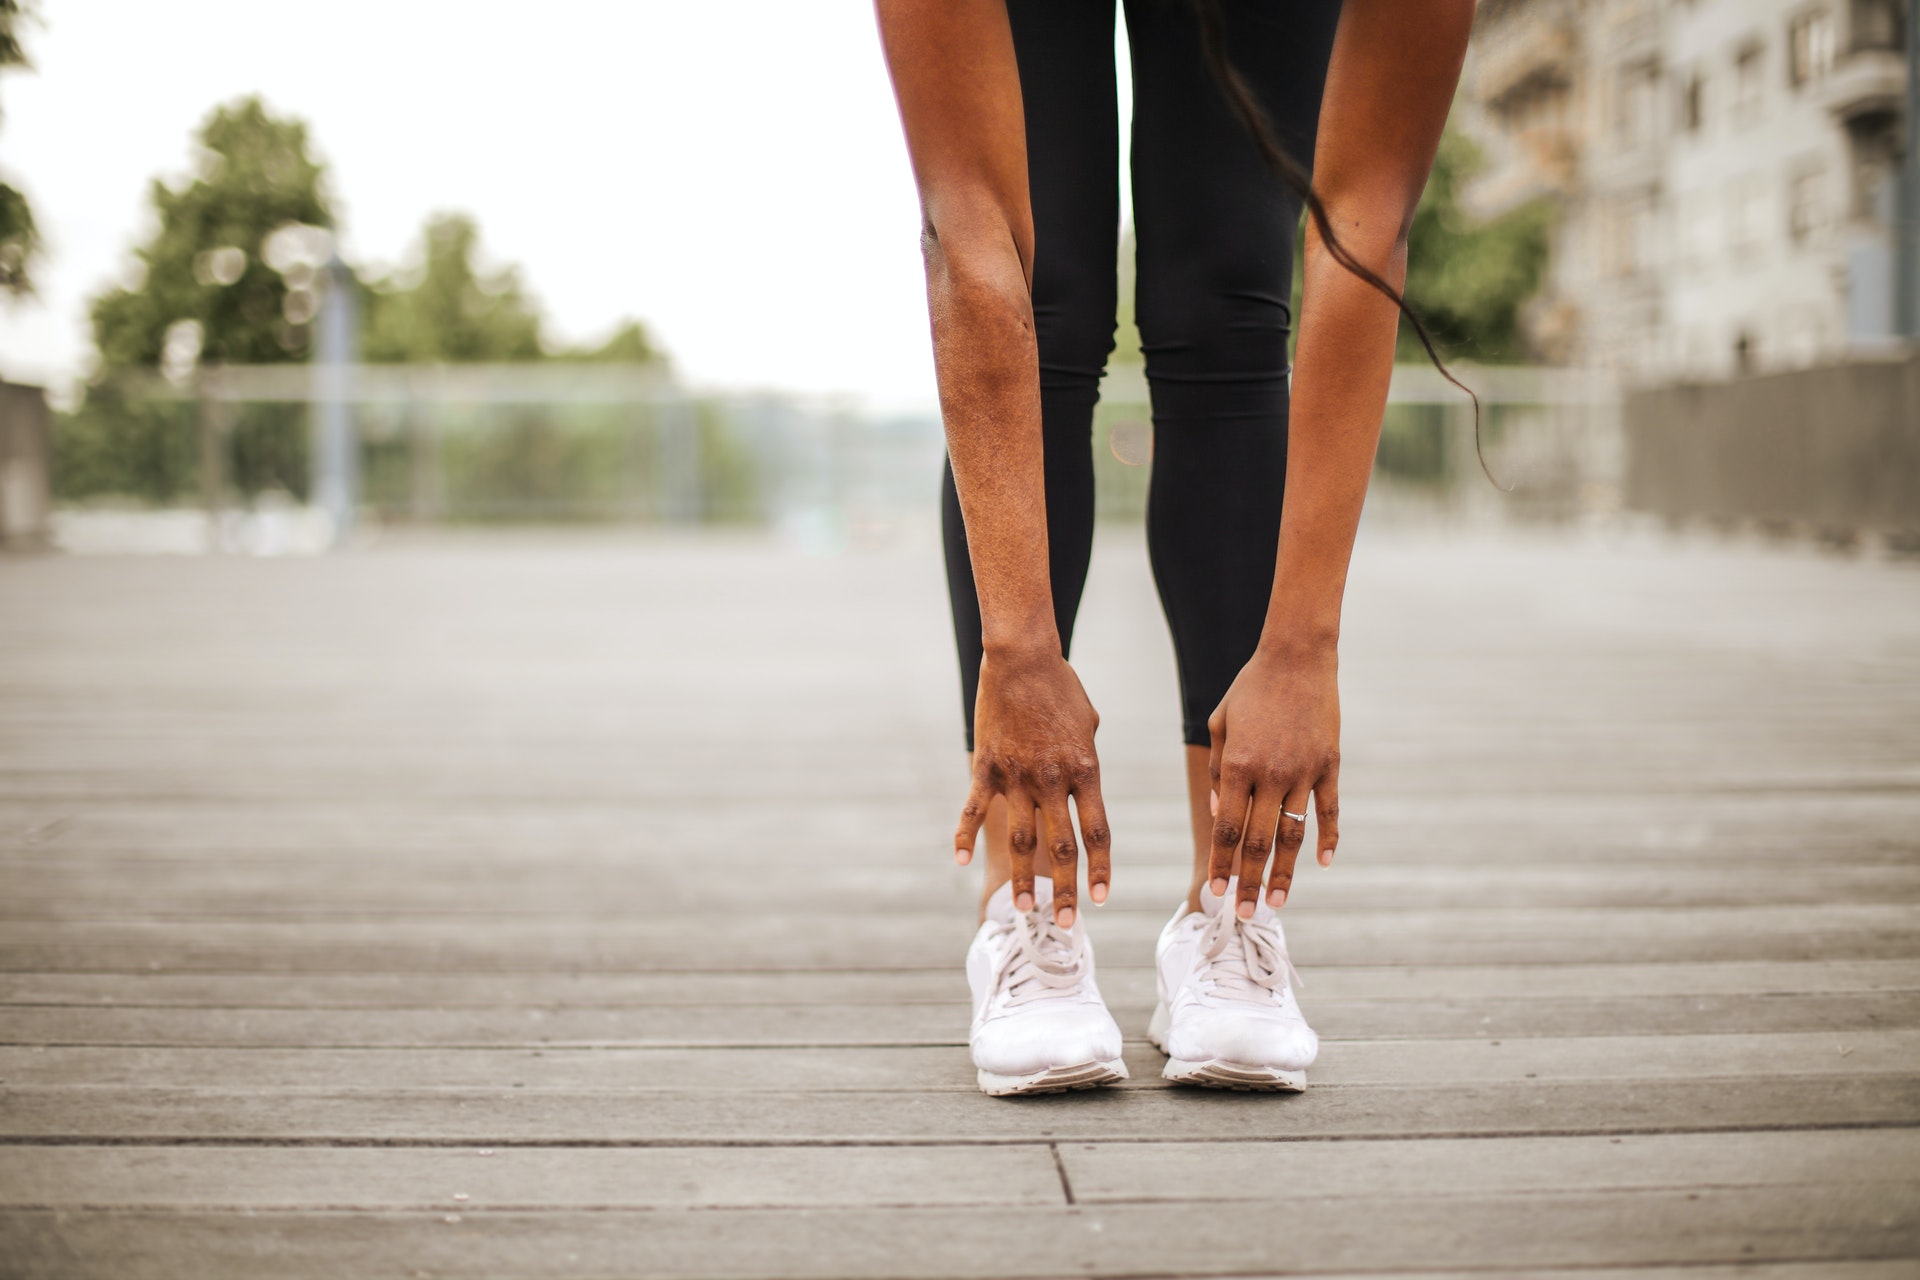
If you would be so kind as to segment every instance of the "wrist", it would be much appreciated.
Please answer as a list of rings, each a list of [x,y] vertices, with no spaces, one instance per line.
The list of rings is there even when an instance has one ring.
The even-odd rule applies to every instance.
[[[1337,623],[1314,625],[1303,624],[1297,620],[1290,620],[1285,626],[1264,631],[1256,649],[1261,655],[1294,665],[1308,663],[1337,661],[1339,630]]]
[[[1003,663],[1021,663],[1043,659],[1058,659],[1061,655],[1061,644],[1056,630],[1049,618],[1045,626],[1033,626],[983,632],[983,655]]]

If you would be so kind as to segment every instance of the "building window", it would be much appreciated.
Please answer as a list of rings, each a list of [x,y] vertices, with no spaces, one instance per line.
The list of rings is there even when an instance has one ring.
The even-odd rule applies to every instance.
[[[1658,128],[1657,109],[1659,86],[1659,73],[1657,63],[1641,62],[1622,67],[1616,82],[1614,126],[1615,143],[1623,149],[1637,148],[1653,142]]]
[[[1764,181],[1757,175],[1751,175],[1731,183],[1729,191],[1729,240],[1737,255],[1750,258],[1763,248],[1767,239],[1768,215],[1768,192]]]
[[[1697,271],[1706,267],[1713,261],[1720,247],[1720,225],[1714,201],[1708,193],[1695,192],[1682,197],[1679,203],[1680,236],[1683,261],[1690,268]]]
[[[1904,48],[1904,10],[1906,6],[1903,0],[1853,0],[1851,10],[1850,48],[1854,50],[1898,50]]]
[[[1757,40],[1742,46],[1735,56],[1734,75],[1733,114],[1736,124],[1745,127],[1757,123],[1762,116],[1764,103],[1764,80],[1763,75],[1764,47]]]
[[[1824,8],[1805,11],[1793,18],[1789,25],[1789,81],[1792,86],[1798,87],[1820,80],[1831,70],[1834,61],[1836,38],[1835,25],[1830,11]]]
[[[1607,275],[1617,278],[1633,277],[1649,269],[1652,264],[1654,206],[1651,198],[1644,196],[1628,196],[1611,202],[1604,216],[1603,266]]]
[[[1688,133],[1699,133],[1706,127],[1707,101],[1707,83],[1705,73],[1696,67],[1687,76],[1682,89],[1680,114],[1683,127]]]
[[[1827,180],[1825,172],[1811,170],[1797,174],[1790,182],[1788,220],[1790,237],[1795,244],[1805,244],[1811,241],[1817,241],[1828,223]]]

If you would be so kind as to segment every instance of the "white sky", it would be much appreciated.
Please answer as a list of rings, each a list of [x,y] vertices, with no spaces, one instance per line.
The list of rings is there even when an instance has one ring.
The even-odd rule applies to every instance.
[[[913,189],[871,14],[865,0],[545,0],[537,5],[445,0],[330,0],[325,5],[218,0],[41,0],[42,23],[25,31],[37,69],[0,78],[0,170],[30,194],[49,247],[38,300],[0,309],[0,377],[62,384],[87,368],[86,300],[121,273],[145,228],[148,179],[188,171],[190,138],[212,106],[251,91],[310,124],[313,149],[328,165],[349,258],[374,265],[398,262],[429,212],[458,208],[475,214],[490,254],[521,265],[556,337],[576,342],[602,334],[629,313],[646,321],[690,379],[702,385],[852,392],[883,402],[930,402],[933,392]]]

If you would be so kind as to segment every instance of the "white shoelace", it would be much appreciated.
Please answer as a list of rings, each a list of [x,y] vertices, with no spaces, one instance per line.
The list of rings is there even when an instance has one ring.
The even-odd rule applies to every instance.
[[[1231,903],[1224,903],[1201,932],[1197,942],[1200,954],[1206,959],[1205,989],[1231,999],[1270,1004],[1275,995],[1285,990],[1290,979],[1296,986],[1301,984],[1300,975],[1292,964],[1275,925],[1266,921],[1241,921]]]
[[[1008,991],[1005,1007],[1016,1007],[1033,1001],[1071,996],[1084,977],[1086,968],[1086,949],[1084,937],[1076,937],[1070,929],[1064,929],[1037,910],[1031,913],[1014,912],[1011,921],[999,927],[1013,939],[996,977],[996,985]]]

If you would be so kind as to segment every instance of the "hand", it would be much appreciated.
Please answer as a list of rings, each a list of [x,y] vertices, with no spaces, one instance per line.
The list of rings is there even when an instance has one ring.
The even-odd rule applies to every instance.
[[[1309,795],[1313,797],[1318,821],[1318,862],[1329,867],[1338,838],[1339,708],[1336,653],[1330,648],[1294,655],[1261,649],[1242,670],[1209,720],[1214,818],[1209,877],[1215,894],[1224,894],[1239,849],[1238,914],[1251,918],[1264,880],[1271,906],[1284,905],[1304,836]]]
[[[955,859],[963,865],[970,862],[976,837],[995,795],[1007,798],[1013,893],[1017,910],[1033,909],[1034,853],[1043,839],[1052,874],[1054,917],[1059,924],[1070,927],[1076,911],[1079,852],[1067,800],[1072,795],[1086,847],[1091,897],[1096,904],[1106,900],[1110,875],[1110,835],[1100,791],[1098,764],[1093,742],[1099,719],[1073,670],[1055,649],[1026,653],[988,652],[982,662],[976,708],[972,783],[956,831]]]

